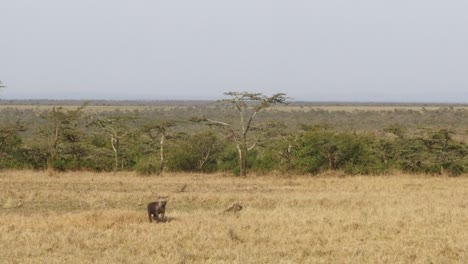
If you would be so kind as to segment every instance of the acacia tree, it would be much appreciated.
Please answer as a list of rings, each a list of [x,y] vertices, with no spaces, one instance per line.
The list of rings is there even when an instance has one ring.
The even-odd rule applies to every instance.
[[[63,143],[73,143],[78,142],[79,138],[78,133],[78,124],[82,116],[83,111],[87,104],[87,103],[79,107],[75,110],[66,110],[62,107],[54,107],[48,112],[40,116],[47,121],[47,126],[40,128],[40,133],[44,135],[47,139],[48,158],[47,163],[47,167],[50,171],[55,169],[53,164],[57,159],[59,153],[60,145]]]
[[[165,154],[164,150],[166,139],[167,138],[169,129],[177,124],[177,121],[161,121],[163,122],[159,122],[147,124],[143,127],[143,132],[145,132],[148,136],[152,142],[154,142],[159,141],[160,155],[160,171],[164,173],[166,166],[167,162],[165,158]]]
[[[256,146],[256,141],[248,146],[248,134],[252,127],[252,123],[258,112],[273,105],[280,104],[284,104],[287,99],[286,95],[283,93],[279,93],[275,94],[270,97],[264,95],[260,93],[240,92],[228,92],[223,94],[232,97],[221,101],[231,104],[235,108],[239,115],[239,127],[237,127],[232,124],[207,118],[203,118],[202,121],[205,121],[212,125],[218,126],[226,129],[235,143],[237,147],[240,172],[241,176],[247,176],[247,158],[248,152]]]
[[[99,127],[105,132],[107,136],[110,141],[112,149],[114,153],[114,170],[117,171],[119,167],[119,163],[122,143],[121,141],[131,135],[132,131],[129,126],[131,121],[132,121],[137,117],[131,116],[110,116],[112,117],[100,118],[95,118],[91,124]]]

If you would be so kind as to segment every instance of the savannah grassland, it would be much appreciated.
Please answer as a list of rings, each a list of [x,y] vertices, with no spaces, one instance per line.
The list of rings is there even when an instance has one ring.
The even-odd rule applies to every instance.
[[[75,172],[55,174],[27,171],[2,171],[0,177],[0,262],[5,263],[468,263],[468,178],[463,176],[456,178],[406,175],[339,177],[335,175],[303,176],[251,176],[243,178],[220,174],[168,174],[161,176],[141,176],[131,173],[103,173]],[[145,208],[147,203],[156,199],[160,195],[170,195],[165,223],[149,223]],[[236,215],[221,213],[235,201],[241,201],[245,208]],[[186,184],[184,192],[176,192]]]
[[[354,105],[340,104],[334,105],[304,105],[300,106],[296,105],[286,105],[274,106],[265,110],[272,111],[270,110],[289,112],[296,111],[303,112],[312,110],[335,111],[353,112],[360,111],[393,111],[397,110],[402,111],[421,111],[423,110],[434,111],[447,108],[447,105],[413,105],[409,104],[405,105],[392,105],[372,104],[373,105],[360,104]],[[162,102],[161,104],[149,105],[139,105],[129,104],[117,105],[113,104],[105,105],[90,105],[85,108],[85,112],[89,112],[93,113],[98,112],[111,112],[118,109],[124,111],[130,111],[161,110],[170,111],[174,109],[186,109],[195,105],[183,102],[167,103]],[[24,104],[0,104],[0,110],[7,109],[46,111],[52,109],[53,104],[46,105]],[[67,110],[74,110],[81,105],[75,103],[74,105],[61,105],[61,107]],[[457,110],[468,110],[468,105],[461,104],[459,105],[451,106],[452,109]],[[216,105],[213,101],[211,108],[215,107]]]

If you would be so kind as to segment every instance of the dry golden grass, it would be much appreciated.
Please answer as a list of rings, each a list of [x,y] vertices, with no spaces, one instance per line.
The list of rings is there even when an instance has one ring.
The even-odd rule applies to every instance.
[[[45,172],[12,171],[0,173],[0,262],[9,263],[468,263],[468,178],[423,177],[419,176],[339,177],[259,177],[237,178],[220,175],[180,174],[146,177],[128,173],[68,173],[51,175]],[[168,222],[149,224],[145,208],[147,204],[159,195],[170,195],[167,211]],[[221,213],[235,201],[242,201],[244,208],[238,215]],[[184,192],[176,193],[184,184],[188,184]]]

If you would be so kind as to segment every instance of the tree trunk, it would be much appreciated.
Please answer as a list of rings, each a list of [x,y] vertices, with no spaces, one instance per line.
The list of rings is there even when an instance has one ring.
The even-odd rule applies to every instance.
[[[114,151],[114,161],[115,159],[114,163],[115,161],[114,170],[117,171],[118,169],[118,151]]]
[[[162,133],[160,143],[160,162],[161,160],[160,169],[161,173],[163,173],[165,169],[165,161],[166,163],[164,156],[164,149],[165,135],[166,134]]]
[[[115,161],[114,167],[114,171],[117,171],[118,169],[118,160],[119,144],[117,136],[111,135],[111,140],[112,148],[114,152],[114,163]]]
[[[238,146],[239,158],[239,164],[240,172],[239,170],[240,176],[247,176],[247,153],[248,151],[246,146],[244,145],[240,145],[242,146]]]
[[[56,159],[58,151],[59,131],[59,124],[57,120],[55,120],[54,128],[54,132],[53,145],[50,151],[50,153],[49,157],[47,161],[47,169],[50,171],[54,171],[55,169],[53,164]],[[53,111],[55,112],[55,107]]]
[[[292,159],[291,155],[292,156],[291,152],[292,146],[293,145],[289,144],[287,149],[286,162],[286,171],[289,173],[291,171],[292,167]]]

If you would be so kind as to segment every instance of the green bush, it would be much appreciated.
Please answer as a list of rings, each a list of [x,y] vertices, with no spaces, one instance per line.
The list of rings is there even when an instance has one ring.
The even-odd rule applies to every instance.
[[[197,159],[195,155],[189,151],[185,151],[181,149],[180,150],[176,150],[172,152],[170,156],[168,158],[168,162],[167,164],[170,171],[186,171],[191,172],[198,171],[198,168]]]
[[[160,162],[157,158],[153,157],[149,156],[151,157],[146,157],[140,158],[134,167],[136,171],[140,174],[145,175],[155,174],[159,174],[161,173],[160,169],[161,167]]]
[[[220,153],[218,160],[218,169],[221,171],[234,171],[234,174],[236,169],[237,171],[237,175],[240,173],[239,168],[238,158],[238,154],[237,150],[234,146],[230,146],[225,149],[222,153]]]

